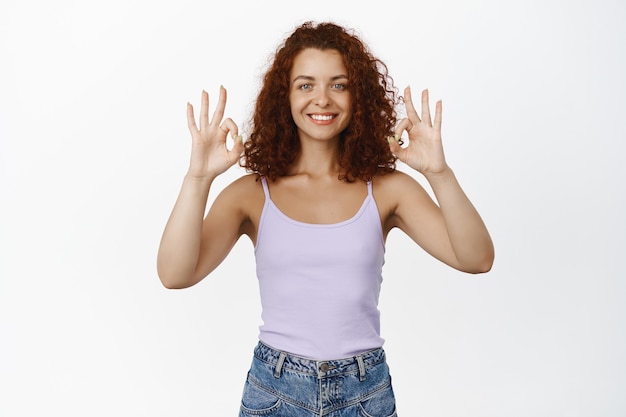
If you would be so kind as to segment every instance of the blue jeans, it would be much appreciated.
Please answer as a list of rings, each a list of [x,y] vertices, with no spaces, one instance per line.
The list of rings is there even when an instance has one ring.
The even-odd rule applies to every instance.
[[[252,364],[245,384],[240,412],[240,417],[262,416],[273,417],[397,417],[389,370],[385,360],[385,354],[382,348],[369,351],[354,357],[339,360],[319,361],[304,358],[278,351],[260,342],[255,349]]]

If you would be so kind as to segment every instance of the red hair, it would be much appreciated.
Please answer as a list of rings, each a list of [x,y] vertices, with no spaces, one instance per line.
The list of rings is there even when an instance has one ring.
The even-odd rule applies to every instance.
[[[348,181],[360,180],[369,181],[375,175],[394,171],[396,159],[389,149],[387,138],[393,135],[396,121],[396,113],[394,109],[397,93],[385,63],[373,56],[360,38],[334,23],[321,23],[316,25],[311,22],[306,22],[297,28],[277,50],[272,64],[264,76],[262,85],[251,120],[251,133],[245,144],[244,154],[240,163],[249,171],[272,180],[287,174],[290,167],[300,150],[297,128],[292,118],[289,99],[290,83],[290,74],[295,57],[304,49],[336,50],[342,55],[350,82],[349,89],[351,95],[353,112],[350,123],[340,136],[339,163],[343,172],[339,178]]]

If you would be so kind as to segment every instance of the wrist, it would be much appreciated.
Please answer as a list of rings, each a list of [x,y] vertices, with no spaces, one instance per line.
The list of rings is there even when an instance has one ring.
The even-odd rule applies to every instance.
[[[422,173],[428,181],[428,182],[432,184],[437,183],[443,183],[448,182],[451,180],[455,180],[455,176],[453,171],[450,167],[446,165],[444,169],[439,171],[433,172],[424,172]]]
[[[217,175],[197,175],[190,172],[187,172],[183,180],[183,182],[188,184],[193,185],[204,187],[210,186]]]

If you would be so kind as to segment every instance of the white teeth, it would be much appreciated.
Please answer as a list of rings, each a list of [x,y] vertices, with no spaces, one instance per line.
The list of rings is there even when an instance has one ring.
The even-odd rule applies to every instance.
[[[322,121],[326,121],[330,120],[335,116],[329,115],[320,115],[312,114],[311,117],[315,120]]]

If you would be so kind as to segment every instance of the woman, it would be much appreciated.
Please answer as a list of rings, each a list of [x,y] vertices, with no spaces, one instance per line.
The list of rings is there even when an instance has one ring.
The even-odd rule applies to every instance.
[[[464,193],[445,160],[441,140],[442,104],[438,101],[432,122],[427,91],[421,94],[421,116],[415,111],[410,88],[404,90],[407,117],[397,122],[394,108],[396,93],[384,63],[374,57],[358,37],[333,23],[306,23],[297,28],[279,48],[263,82],[252,119],[250,137],[244,144],[236,122],[223,118],[227,91],[222,87],[213,117],[208,117],[208,94],[203,91],[199,128],[191,104],[186,111],[193,144],[190,165],[161,242],[158,257],[158,274],[167,289],[193,286],[216,268],[243,234],[254,243],[263,312],[259,340],[244,391],[240,415],[293,416],[396,416],[394,396],[380,336],[378,304],[385,239],[390,230],[398,227],[431,255],[461,272],[482,273],[491,269],[495,250],[481,218]],[[222,190],[204,217],[212,180],[238,161],[250,172]],[[437,205],[413,177],[395,170],[396,158],[424,175],[435,194]],[[226,145],[227,135],[235,140],[230,150]],[[400,139],[405,132],[409,143],[404,147]]]

